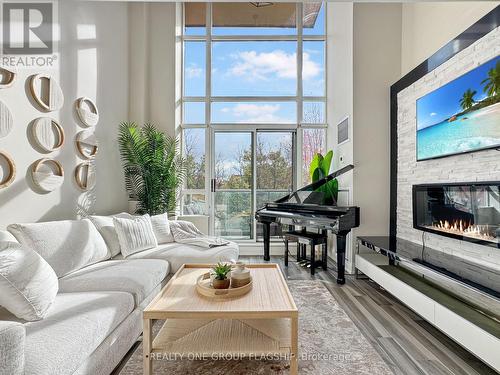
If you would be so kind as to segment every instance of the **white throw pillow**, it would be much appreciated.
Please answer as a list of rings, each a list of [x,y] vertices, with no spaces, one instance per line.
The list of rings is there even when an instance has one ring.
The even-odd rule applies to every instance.
[[[165,214],[155,215],[151,217],[151,221],[154,233],[156,237],[158,244],[170,243],[175,241],[172,235],[167,213],[163,213]]]
[[[0,230],[0,242],[5,242],[5,241],[9,242],[13,242],[18,243],[17,239],[9,232],[7,231]]]
[[[130,219],[113,217],[114,224],[118,237],[121,249],[122,255],[126,257],[132,254],[148,249],[156,247],[158,244],[157,240],[153,231],[150,216],[146,214],[147,215],[132,218]]]
[[[121,250],[117,234],[114,225],[113,221],[113,217],[126,218],[132,218],[133,216],[127,213],[123,212],[115,215],[105,216],[101,216],[93,215],[88,217],[96,227],[104,239],[107,245],[110,252],[111,257],[114,257],[119,254]]]
[[[110,257],[106,244],[94,225],[87,219],[81,220],[71,220],[26,224],[12,224],[7,228],[16,238],[20,243],[35,251],[44,258],[54,270],[56,274],[59,278],[84,267],[104,260]]]
[[[50,266],[41,256],[31,249],[18,243],[14,240],[0,241],[0,304],[17,317],[29,321],[39,320],[45,317],[48,311],[55,299],[58,289],[58,281],[57,276],[54,271]]]

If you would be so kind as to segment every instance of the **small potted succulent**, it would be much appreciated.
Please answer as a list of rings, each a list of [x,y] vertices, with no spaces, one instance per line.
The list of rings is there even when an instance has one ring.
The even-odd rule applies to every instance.
[[[214,289],[228,289],[230,285],[230,279],[231,265],[229,264],[218,263],[217,265],[212,268],[212,273],[214,277],[212,283]]]

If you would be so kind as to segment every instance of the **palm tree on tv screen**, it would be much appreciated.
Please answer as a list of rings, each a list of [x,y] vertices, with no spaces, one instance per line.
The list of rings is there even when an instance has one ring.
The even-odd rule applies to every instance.
[[[481,82],[481,84],[484,84],[484,92],[490,97],[496,96],[496,95],[500,94],[500,61],[498,61],[495,67],[495,68],[490,69],[488,72],[488,77]]]
[[[472,91],[471,89],[467,89],[464,93],[462,99],[460,100],[460,104],[463,109],[466,110],[470,108],[474,105],[475,102],[474,97],[476,95],[477,91]]]

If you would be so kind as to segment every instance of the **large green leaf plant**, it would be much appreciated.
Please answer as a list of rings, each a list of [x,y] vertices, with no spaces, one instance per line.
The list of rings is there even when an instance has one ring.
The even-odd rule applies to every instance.
[[[126,188],[131,198],[138,201],[136,213],[154,215],[166,212],[170,215],[175,215],[181,188],[186,175],[186,163],[180,152],[179,139],[171,137],[159,130],[153,125],[147,124],[142,127],[132,122],[122,122],[119,128],[118,144],[124,171]]]
[[[329,175],[332,161],[333,157],[333,151],[331,150],[324,156],[320,153],[316,153],[310,164],[310,176],[313,183],[318,181],[324,178]],[[315,190],[324,193],[324,204],[333,205],[337,203],[338,195],[338,179],[334,179],[327,182]]]

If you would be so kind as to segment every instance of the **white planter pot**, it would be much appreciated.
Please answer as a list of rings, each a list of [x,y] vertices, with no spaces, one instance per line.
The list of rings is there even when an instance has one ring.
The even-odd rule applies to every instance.
[[[129,201],[128,204],[128,212],[131,214],[135,214],[138,205],[138,201]]]

